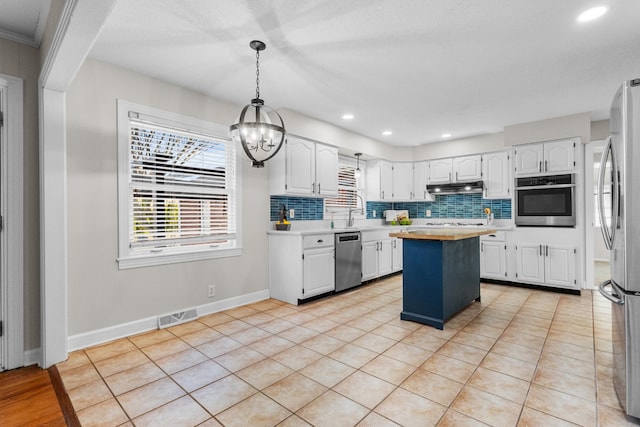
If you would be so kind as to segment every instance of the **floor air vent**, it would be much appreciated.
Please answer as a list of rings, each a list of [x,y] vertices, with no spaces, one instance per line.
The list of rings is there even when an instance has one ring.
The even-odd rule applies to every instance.
[[[161,329],[187,322],[198,318],[197,310],[194,308],[183,311],[165,315],[158,316],[158,328]]]

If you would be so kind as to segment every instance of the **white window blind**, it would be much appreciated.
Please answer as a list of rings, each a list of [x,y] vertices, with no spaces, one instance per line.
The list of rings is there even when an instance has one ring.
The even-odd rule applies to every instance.
[[[339,164],[338,173],[338,196],[333,198],[325,198],[325,210],[328,212],[337,212],[351,208],[361,208],[358,197],[359,180],[356,176],[356,165],[346,160],[341,159]]]
[[[126,232],[120,231],[120,239],[126,239],[126,245],[120,244],[120,258],[153,257],[196,252],[226,250],[237,247],[237,207],[236,156],[234,144],[219,132],[210,132],[205,128],[182,123],[174,115],[169,119],[127,109],[126,114],[119,112],[119,120],[126,120],[126,129],[119,129],[119,138],[126,139],[126,151],[121,151],[121,162],[126,158],[126,180],[126,188],[121,185],[119,191],[126,191],[126,196],[120,195],[121,202],[126,205]],[[190,259],[183,257],[170,262],[176,262]],[[153,262],[145,265],[161,264],[165,262]],[[121,208],[121,219],[124,212]]]

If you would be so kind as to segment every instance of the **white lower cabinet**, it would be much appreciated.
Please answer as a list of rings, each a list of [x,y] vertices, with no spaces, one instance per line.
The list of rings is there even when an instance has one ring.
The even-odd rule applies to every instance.
[[[306,298],[335,290],[335,268],[334,247],[329,248],[325,248],[304,250],[303,255],[303,286],[302,290],[303,298]]]
[[[500,280],[507,280],[507,246],[505,242],[493,241],[481,241],[480,260],[481,260],[480,269],[480,274],[481,278],[486,278]]]
[[[269,234],[269,284],[271,297],[292,304],[297,304],[302,300],[335,290],[335,266],[334,233],[315,234],[302,236],[283,232],[282,234]]]
[[[516,264],[516,281],[530,283],[573,289],[578,288],[575,277],[576,273],[575,268],[575,261],[576,251],[575,247],[568,246],[554,245],[520,243],[515,246]]]
[[[392,271],[395,272],[403,270],[403,249],[402,245],[403,243],[402,239],[397,238],[392,236],[391,240],[392,252]]]
[[[395,263],[401,262],[401,255],[397,251],[402,251],[401,242],[396,243],[395,254],[396,260],[394,263],[394,249],[392,239],[387,235],[393,230],[384,230],[362,231],[362,281],[365,281],[389,274],[395,271],[400,271],[394,269]]]

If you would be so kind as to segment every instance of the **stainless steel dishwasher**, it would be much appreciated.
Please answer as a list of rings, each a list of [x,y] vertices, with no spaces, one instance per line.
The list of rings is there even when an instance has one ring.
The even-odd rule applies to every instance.
[[[361,234],[358,230],[353,232],[344,232],[335,234],[335,292],[345,290],[360,285],[362,274],[362,255]]]

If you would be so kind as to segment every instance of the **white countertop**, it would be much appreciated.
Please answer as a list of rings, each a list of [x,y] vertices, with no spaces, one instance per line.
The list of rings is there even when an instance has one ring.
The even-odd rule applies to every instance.
[[[412,225],[391,225],[380,220],[357,220],[353,227],[346,227],[346,221],[335,221],[336,226],[332,229],[328,220],[302,221],[291,221],[291,229],[288,231],[279,231],[275,229],[275,222],[268,222],[266,233],[276,235],[306,235],[326,233],[337,233],[353,231],[364,231],[389,230],[389,232],[396,232],[400,229],[410,230],[414,230],[435,228],[439,229],[448,228],[465,228],[481,230],[492,229],[490,230],[509,231],[514,229],[512,220],[494,220],[492,225],[474,225],[482,222],[482,219],[440,219],[434,220],[427,218],[425,219],[412,219]]]

